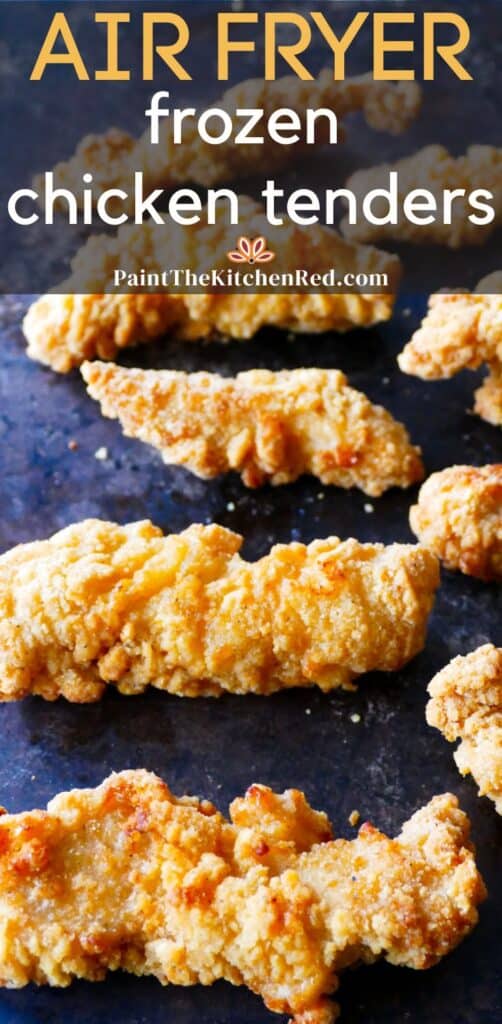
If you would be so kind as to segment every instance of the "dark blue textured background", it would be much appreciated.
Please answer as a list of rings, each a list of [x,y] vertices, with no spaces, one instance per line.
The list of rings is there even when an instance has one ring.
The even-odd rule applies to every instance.
[[[98,705],[47,704],[37,698],[1,707],[0,802],[13,811],[44,804],[57,790],[96,783],[112,770],[143,766],[160,773],[177,793],[200,793],[224,808],[255,779],[281,789],[296,785],[331,816],[338,834],[355,834],[346,821],[353,808],[391,833],[432,794],[451,789],[472,817],[480,864],[491,891],[476,932],[452,955],[427,975],[381,965],[345,974],[340,996],[346,1024],[500,1024],[502,1009],[500,950],[502,823],[487,800],[478,800],[473,781],[460,779],[452,760],[452,748],[424,723],[425,689],[432,675],[452,657],[489,640],[502,643],[500,589],[445,572],[424,653],[397,675],[365,677],[356,694],[293,691],[267,698],[227,696],[217,700],[184,700],[157,692],[130,699],[111,692]],[[59,377],[26,359],[19,324],[25,300],[8,299],[1,303],[0,406],[1,551],[17,542],[43,537],[68,523],[90,515],[126,521],[149,516],[166,531],[178,531],[193,521],[216,521],[245,534],[245,553],[253,558],[266,552],[272,542],[351,534],[365,540],[411,540],[406,514],[416,492],[392,492],[370,503],[375,511],[365,512],[366,496],[322,487],[310,477],[284,488],[247,492],[235,476],[205,484],[181,469],[166,468],[152,449],[122,437],[118,424],[100,418],[97,406],[87,396],[79,376]],[[427,385],[399,373],[394,358],[423,313],[425,302],[404,296],[393,323],[367,332],[292,341],[270,331],[248,344],[202,346],[164,342],[130,351],[124,363],[233,373],[256,365],[277,368],[314,364],[343,368],[352,383],[406,421],[415,442],[422,444],[428,472],[458,461],[479,464],[501,458],[500,432],[468,414],[477,375],[465,373],[454,381]],[[98,985],[78,983],[63,991],[30,989],[0,994],[0,1024],[58,1024],[66,1020],[89,1024],[165,1024],[263,1024],[273,1018],[249,992],[220,984],[210,990],[163,988],[155,981],[117,975]],[[110,457],[101,463],[93,455],[104,444]],[[67,450],[71,439],[78,441],[77,451]]]

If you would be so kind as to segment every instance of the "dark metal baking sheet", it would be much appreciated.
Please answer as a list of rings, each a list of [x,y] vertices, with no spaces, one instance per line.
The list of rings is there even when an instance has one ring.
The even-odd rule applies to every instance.
[[[449,745],[425,724],[426,684],[451,657],[489,640],[502,643],[500,589],[444,572],[425,651],[399,674],[363,678],[356,693],[323,695],[316,690],[299,690],[266,698],[226,696],[218,700],[183,700],[153,691],[139,698],[123,698],[111,692],[97,705],[46,704],[37,699],[0,707],[0,802],[13,811],[44,805],[55,792],[75,786],[95,785],[112,770],[144,766],[163,775],[175,792],[200,793],[223,808],[255,779],[279,789],[296,785],[331,816],[338,835],[355,835],[346,819],[355,807],[379,827],[394,832],[413,811],[435,793],[452,790],[470,814],[481,867],[490,891],[477,930],[456,952],[426,974],[380,964],[345,974],[339,995],[345,1024],[498,1024],[502,1019],[502,973],[500,963],[502,825],[488,801],[478,799],[473,781],[459,778]],[[244,533],[246,556],[256,558],[273,544],[338,534],[368,540],[411,540],[406,513],[417,492],[392,492],[373,502],[358,492],[343,493],[306,478],[289,487],[247,492],[235,476],[205,484],[181,469],[166,468],[153,450],[123,438],[117,424],[101,419],[97,405],[87,397],[78,373],[62,379],[26,359],[19,323],[28,300],[6,297],[0,301],[0,550],[47,534],[91,514],[124,522],[148,516],[166,531],[179,531],[193,521],[216,521]],[[249,344],[198,346],[163,342],[130,352],[122,361],[130,365],[211,370],[229,374],[257,366],[275,368],[313,365],[343,368],[352,382],[407,423],[414,440],[422,445],[429,473],[455,462],[480,464],[502,458],[501,433],[469,414],[478,375],[466,373],[447,383],[426,384],[400,374],[394,359],[425,311],[425,294],[403,295],[392,323],[369,331],[294,340],[267,330]],[[101,984],[75,983],[66,990],[34,989],[0,992],[0,1024],[110,1024],[265,1024],[275,1018],[247,991],[219,983],[210,989],[162,987],[155,981],[115,974]],[[393,140],[367,135],[356,122],[347,152],[341,149],[336,170],[341,182],[357,163],[396,157],[439,137],[458,153],[471,141],[497,141],[500,18],[495,4],[473,0],[467,6],[474,36],[471,51],[477,90],[466,90],[459,133],[457,105],[439,104],[428,88],[422,116],[411,137]],[[46,166],[69,152],[84,130],[95,129],[92,91],[76,122],[64,90],[41,125],[35,105],[27,136],[9,150],[18,181],[28,180],[35,167],[28,166],[43,133]],[[498,264],[500,233],[487,247],[448,256],[448,284],[474,283]],[[409,289],[433,287],[441,277],[444,250],[403,250]],[[43,256],[67,272],[56,226],[51,247]],[[31,111],[14,103],[2,127],[14,137],[18,119]],[[212,5],[191,5],[202,15],[196,38],[204,50],[204,17]],[[115,122],[123,125],[126,111],[118,88]],[[149,86],[142,86],[135,102],[141,116]],[[8,253],[2,253],[1,285],[9,269]],[[34,244],[25,254],[34,267],[39,255]],[[33,17],[45,18],[44,4],[33,4]],[[94,453],[105,445],[110,457],[99,462]],[[12,99],[19,104],[19,79],[13,79]],[[325,176],[325,169],[314,165],[309,173]],[[491,60],[485,57],[487,39],[493,46]],[[12,23],[5,22],[5,39],[12,35]]]
[[[425,974],[380,964],[344,975],[339,996],[346,1024],[500,1024],[502,1010],[500,951],[502,824],[488,801],[477,799],[474,783],[457,775],[450,746],[424,723],[425,688],[433,673],[453,657],[491,639],[502,643],[500,589],[444,572],[425,651],[399,674],[364,677],[356,694],[297,690],[267,698],[227,696],[217,700],[184,700],[156,692],[129,699],[110,692],[98,705],[47,704],[38,699],[0,707],[0,802],[13,811],[43,805],[58,790],[97,783],[112,770],[142,766],[160,773],[177,793],[199,793],[212,799],[223,809],[255,779],[280,789],[292,786],[304,789],[315,806],[327,810],[339,835],[354,835],[346,819],[354,808],[381,828],[394,832],[413,811],[435,793],[452,790],[472,817],[479,862],[491,892],[474,935],[437,967]],[[180,469],[166,468],[152,449],[122,437],[118,424],[101,419],[96,405],[88,398],[78,374],[62,378],[26,359],[19,324],[27,300],[6,299],[0,305],[0,476],[2,492],[0,548],[47,535],[66,524],[89,515],[127,521],[149,516],[166,531],[178,531],[193,521],[216,521],[245,534],[245,555],[253,558],[267,551],[271,543],[339,534],[369,540],[411,540],[406,514],[416,492],[392,492],[373,502],[358,492],[324,488],[310,477],[284,488],[247,492],[235,476],[206,484]],[[291,340],[279,333],[264,332],[253,343],[204,346],[164,342],[131,351],[123,361],[133,365],[213,370],[228,374],[256,366],[275,368],[314,365],[343,368],[351,382],[406,422],[414,440],[422,445],[428,472],[456,462],[479,464],[501,459],[501,433],[469,414],[477,375],[467,373],[447,383],[426,384],[400,374],[394,358],[422,316],[426,300],[404,295],[392,323],[366,332]],[[0,1024],[110,1024],[263,1024],[274,1019],[248,991],[219,983],[212,988],[162,988],[156,981],[116,974],[101,984],[76,983],[66,990],[28,989],[0,993]],[[95,451],[105,445],[107,461],[96,460]],[[79,443],[76,452],[67,447],[71,439]]]

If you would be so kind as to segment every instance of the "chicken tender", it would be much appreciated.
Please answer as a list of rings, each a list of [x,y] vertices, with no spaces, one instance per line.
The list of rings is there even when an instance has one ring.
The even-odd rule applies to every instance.
[[[446,379],[465,369],[475,370],[486,363],[490,369],[490,373],[481,389],[476,392],[475,411],[484,419],[496,426],[502,426],[502,272],[497,272],[482,280],[474,293],[438,293],[430,296],[428,312],[421,325],[398,358],[399,366],[403,372],[428,380]]]
[[[415,244],[435,244],[458,250],[464,245],[482,245],[502,222],[502,149],[486,145],[470,146],[464,156],[452,157],[442,145],[430,145],[410,156],[393,163],[385,164],[355,172],[345,186],[361,198],[376,188],[389,188],[390,172],[397,172],[399,211],[403,210],[403,203],[407,195],[417,189],[428,189],[434,196],[438,213],[431,224],[414,224],[401,213],[397,223],[372,224],[364,217],[358,218],[357,224],[350,224],[347,216],[342,220],[341,228],[346,237],[363,242],[373,242],[384,239]],[[493,193],[494,220],[489,224],[480,225],[468,220],[473,211],[469,203],[469,194],[480,187]],[[456,197],[451,204],[451,217],[444,216],[444,190],[464,190],[464,197]],[[382,197],[380,212],[377,203],[373,202],[373,212],[382,218],[388,214],[388,202]]]
[[[115,236],[92,236],[72,261],[72,275],[60,288],[65,294],[48,293],[29,308],[23,325],[28,344],[28,355],[60,372],[67,372],[90,358],[112,359],[121,348],[170,334],[180,340],[249,339],[264,325],[300,332],[344,331],[354,327],[370,326],[391,317],[400,273],[400,260],[376,249],[347,242],[335,231],[316,225],[305,229],[286,221],[274,240],[277,262],[283,273],[295,273],[298,267],[313,273],[335,267],[348,273],[386,274],[390,293],[374,294],[337,293],[266,294],[217,292],[204,294],[172,292],[112,294],[114,269],[128,265],[132,272],[158,272],[167,268],[187,268],[201,273],[228,266],[227,253],[235,247],[236,232],[219,206],[216,225],[200,223],[190,228],[176,226],[164,229],[150,222],[136,226],[124,225]],[[262,207],[246,197],[239,197],[241,223],[249,236],[265,236],[271,231]]]
[[[410,527],[423,544],[436,554],[448,569],[459,570],[464,573],[487,581],[502,581],[502,463],[480,467],[466,466],[454,466],[434,474],[426,480],[419,493],[418,504],[410,509]]]
[[[431,698],[427,706],[427,720],[430,725],[440,730],[448,741],[462,740],[453,756],[462,775],[472,774],[479,788],[480,795],[489,797],[495,804],[498,813],[502,815],[502,649],[488,643],[464,657],[456,657],[434,677],[429,687]]]
[[[292,1014],[295,1024],[333,1024],[339,1009],[328,998],[338,988],[337,972],[350,965],[383,957],[394,965],[428,969],[449,952],[474,928],[485,892],[469,838],[469,822],[452,795],[437,796],[411,817],[394,840],[365,823],[354,840],[333,839],[327,816],[312,809],[301,792],[290,790],[280,795],[257,783],[231,805],[229,822],[209,802],[187,797],[176,799],[159,777],[138,769],[109,776],[97,789],[75,790],[55,796],[46,810],[3,816],[0,821],[0,983],[16,989],[30,982],[66,987],[75,977],[101,981],[109,969],[154,976],[163,984],[209,985],[221,978],[259,994],[272,1012]]]
[[[84,363],[82,370],[90,395],[100,402],[103,415],[119,419],[127,436],[137,437],[159,449],[165,462],[184,465],[205,480],[236,469],[247,486],[256,487],[268,481],[275,485],[291,482],[304,473],[314,474],[326,485],[333,484],[347,488],[357,486],[370,496],[378,496],[391,486],[407,487],[424,477],[419,449],[412,446],[405,428],[381,407],[372,405],[364,395],[349,387],[345,376],[337,370],[305,369],[276,372],[255,369],[228,379],[215,374],[126,369],[110,363]]]
[[[236,110],[263,110],[265,123],[278,108],[287,107],[300,117],[299,141],[292,146],[279,144],[265,133],[263,145],[234,143],[233,137],[215,147],[199,137],[196,119],[185,119],[183,126],[183,145],[175,144],[170,118],[160,122],[158,146],[150,143],[150,126],[138,140],[127,133],[115,128],[101,135],[89,135],[84,138],[69,161],[60,163],[53,169],[56,186],[68,188],[77,195],[81,194],[83,173],[92,173],[97,195],[110,187],[129,191],[135,172],[142,171],[145,193],[159,187],[170,188],[189,183],[210,187],[254,174],[276,173],[313,149],[305,139],[306,109],[331,108],[340,120],[353,111],[361,110],[370,127],[396,135],[402,133],[416,117],[421,105],[421,89],[417,83],[374,83],[371,74],[334,82],[332,69],[325,68],[316,81],[303,82],[291,74],[276,81],[249,79],[229,89],[214,106],[222,109],[234,119]],[[316,123],[316,142],[329,142],[327,118],[319,118]],[[34,183],[38,190],[42,181],[37,177]],[[120,213],[128,207],[120,200]],[[113,201],[108,207],[113,213]]]
[[[50,700],[62,695],[75,702],[98,700],[109,682],[125,694],[141,693],[150,685],[183,696],[218,695],[223,692],[267,694],[287,687],[318,684],[325,692],[337,687],[351,688],[356,676],[373,670],[396,671],[423,648],[428,617],[439,580],[437,558],[422,546],[367,544],[335,538],[276,546],[260,561],[250,564],[239,557],[242,537],[217,525],[193,525],[180,534],[165,536],[148,521],[122,526],[93,519],[65,528],[49,540],[18,546],[0,557],[0,700],[17,700],[33,692]]]

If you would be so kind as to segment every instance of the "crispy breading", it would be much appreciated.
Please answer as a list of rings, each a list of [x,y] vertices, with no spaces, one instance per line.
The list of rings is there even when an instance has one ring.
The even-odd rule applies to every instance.
[[[420,327],[399,357],[399,365],[405,373],[427,380],[441,380],[448,379],[463,370],[476,370],[486,362],[502,359],[502,295],[483,295],[476,292],[466,294],[439,292],[429,298],[427,314]]]
[[[414,224],[401,212],[397,224],[386,223],[374,224],[364,217],[360,217],[356,224],[350,224],[347,216],[342,220],[341,227],[346,237],[363,242],[374,242],[385,239],[416,244],[438,244],[454,249],[467,245],[481,245],[502,222],[502,148],[485,145],[474,145],[468,148],[465,155],[454,158],[442,145],[430,145],[415,153],[394,163],[384,164],[355,172],[347,181],[346,187],[362,198],[375,188],[389,188],[389,172],[398,172],[398,210],[402,211],[404,198],[415,190],[428,189],[436,199],[437,215],[430,224]],[[492,193],[495,215],[492,222],[481,226],[468,220],[473,211],[469,204],[469,193],[481,187]],[[453,199],[451,218],[443,216],[443,195],[445,190],[464,190],[464,197]],[[373,213],[385,217],[388,213],[388,202],[382,198],[380,214],[378,203],[373,202]]]
[[[398,358],[399,366],[403,372],[428,380],[448,379],[463,369],[475,370],[486,363],[491,371],[483,385],[476,393],[475,411],[483,418],[494,425],[502,425],[502,272],[497,272],[480,281],[474,293],[436,293],[429,298],[428,312],[421,325]]]
[[[430,725],[440,730],[448,741],[462,740],[453,756],[462,775],[471,774],[479,787],[480,795],[488,796],[495,804],[498,813],[502,815],[502,648],[497,648],[491,644],[486,644],[466,656],[456,657],[434,677],[429,686],[430,701],[427,706],[427,720]]]
[[[83,139],[72,157],[53,168],[56,186],[68,188],[78,195],[82,192],[82,174],[91,172],[97,195],[107,188],[121,188],[129,193],[135,172],[143,172],[145,193],[158,187],[169,188],[189,183],[208,187],[256,174],[276,172],[311,152],[314,147],[305,140],[306,109],[331,108],[340,120],[353,111],[361,110],[370,127],[396,135],[404,131],[417,115],[421,104],[421,89],[417,83],[376,83],[367,75],[334,82],[332,69],[325,68],[315,81],[302,81],[292,75],[273,81],[248,79],[231,88],[214,105],[234,117],[237,110],[263,110],[265,122],[278,108],[286,107],[295,111],[300,119],[299,141],[292,145],[279,145],[258,127],[252,135],[264,134],[264,144],[235,144],[232,138],[216,146],[204,142],[199,136],[195,118],[183,121],[183,145],[174,143],[171,119],[161,119],[158,144],[151,145],[150,126],[138,140],[115,127],[101,135],[89,135]],[[320,118],[316,124],[316,138],[321,144],[329,139],[326,119]],[[42,182],[39,175],[33,184],[39,190]],[[128,206],[120,201],[120,212]],[[113,201],[108,208],[113,212]]]
[[[84,364],[81,370],[91,396],[100,402],[103,415],[120,420],[126,436],[137,437],[159,449],[165,462],[186,466],[205,480],[231,470],[239,471],[246,485],[254,488],[268,481],[276,485],[291,482],[304,473],[314,474],[324,483],[348,488],[357,486],[370,496],[378,496],[392,486],[407,487],[424,477],[419,449],[412,446],[405,428],[380,406],[374,406],[363,394],[349,387],[345,376],[339,370],[303,369],[284,371],[252,370],[227,379],[216,374],[129,369],[96,361]]]
[[[339,1009],[328,998],[338,988],[337,972],[350,965],[382,957],[396,965],[424,970],[436,963],[468,934],[478,921],[477,907],[486,894],[469,839],[469,822],[453,795],[438,796],[411,817],[394,840],[365,823],[354,840],[333,839],[327,816],[311,809],[301,792],[292,789],[280,795],[257,783],[231,805],[229,822],[210,803],[191,798],[176,799],[157,776],[138,769],[109,776],[98,789],[76,790],[56,796],[46,808],[0,818],[0,983],[19,988],[31,981],[65,987],[75,978],[101,980],[109,969],[154,976],[163,984],[210,984],[221,979],[252,989],[273,1012],[293,1014],[295,1024],[333,1024]]]
[[[464,369],[477,370],[482,364],[502,360],[502,295],[473,293],[447,293],[439,292],[429,297],[428,312],[421,325],[398,358],[400,368],[405,372],[427,380],[448,379]]]
[[[0,557],[0,700],[15,700],[34,692],[50,700],[62,695],[76,703],[99,699],[109,682],[126,694],[141,693],[150,685],[183,696],[218,695],[223,692],[268,694],[276,690],[301,685],[319,685],[325,692],[337,687],[350,688],[358,675],[374,670],[395,671],[421,650],[439,576],[437,558],[421,546],[368,544],[334,538],[304,544],[277,545],[257,563],[244,562],[238,554],[243,538],[219,525],[193,525],[180,534],[165,536],[148,521],[122,526],[94,519],[65,528],[48,540],[18,546]]]
[[[436,554],[448,569],[459,570],[465,574],[477,577],[485,581],[502,580],[502,463],[480,467],[466,466],[454,466],[434,474],[422,485],[416,505],[410,509],[410,526],[420,541]]]
[[[128,266],[131,272],[158,272],[167,268],[185,268],[204,272],[228,266],[227,251],[235,248],[236,228],[228,224],[224,209],[219,206],[214,226],[202,222],[189,228],[173,226],[166,229],[150,222],[135,226],[125,225],[113,236],[92,236],[76,255],[72,263],[72,275],[60,288],[68,294],[48,293],[29,308],[23,326],[28,343],[28,355],[63,373],[96,356],[108,360],[124,347],[151,340],[168,333],[181,340],[249,339],[264,325],[300,332],[344,331],[354,327],[370,326],[391,317],[400,271],[400,260],[376,249],[347,243],[336,231],[317,225],[302,229],[286,219],[274,243],[281,272],[296,272],[298,267],[314,273],[335,267],[348,273],[387,274],[389,294],[332,293],[266,294],[217,292],[200,294],[162,293],[110,293],[115,268]],[[265,236],[270,227],[262,207],[245,196],[239,199],[241,226],[250,236]]]
[[[490,364],[490,372],[485,379],[482,385],[475,393],[475,400],[474,411],[483,419],[494,426],[502,426],[502,363],[495,362]]]

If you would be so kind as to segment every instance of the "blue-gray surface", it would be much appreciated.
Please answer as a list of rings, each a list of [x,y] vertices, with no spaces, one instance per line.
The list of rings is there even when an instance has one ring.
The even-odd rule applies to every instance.
[[[156,692],[125,699],[111,692],[98,705],[47,704],[36,698],[1,707],[0,802],[13,811],[40,805],[62,788],[97,784],[109,771],[142,765],[161,774],[176,792],[201,793],[223,807],[255,779],[279,788],[297,786],[330,815],[339,834],[353,834],[346,820],[354,807],[380,827],[392,831],[432,794],[451,789],[471,815],[480,864],[491,892],[475,932],[455,953],[426,975],[381,964],[344,976],[340,998],[346,1024],[499,1024],[502,1013],[500,957],[501,876],[501,824],[488,800],[478,800],[473,782],[459,778],[449,745],[424,722],[425,688],[433,673],[454,656],[490,639],[501,643],[499,590],[454,574],[444,574],[425,650],[408,668],[391,677],[367,676],[354,695],[300,690],[266,698],[225,697],[218,700],[183,700]],[[386,541],[411,539],[406,514],[416,492],[392,492],[370,505],[361,493],[324,489],[309,477],[290,487],[248,492],[234,476],[206,484],[180,469],[166,468],[152,449],[122,437],[118,424],[102,419],[77,374],[60,378],[26,359],[19,325],[25,300],[7,299],[0,304],[0,477],[2,484],[1,551],[20,541],[44,537],[66,524],[90,515],[126,521],[149,516],[166,531],[178,531],[193,521],[217,521],[246,535],[245,553],[252,558],[264,553],[274,541],[307,540],[336,533]],[[313,365],[342,367],[351,381],[407,423],[415,441],[422,445],[429,472],[458,461],[477,464],[501,459],[500,433],[468,413],[477,376],[468,373],[450,382],[427,385],[398,373],[395,356],[416,325],[426,302],[403,298],[393,324],[363,333],[292,341],[271,331],[250,344],[193,346],[163,342],[130,352],[124,362],[145,366],[218,370],[226,374],[259,365],[274,368]],[[116,974],[100,985],[77,983],[62,991],[32,988],[0,994],[0,1024],[58,1024],[63,1020],[92,1024],[119,1020],[124,1024],[262,1024],[273,1019],[252,994],[221,984],[209,989],[163,989],[155,981]],[[109,450],[106,462],[95,459],[95,451],[104,445]]]

